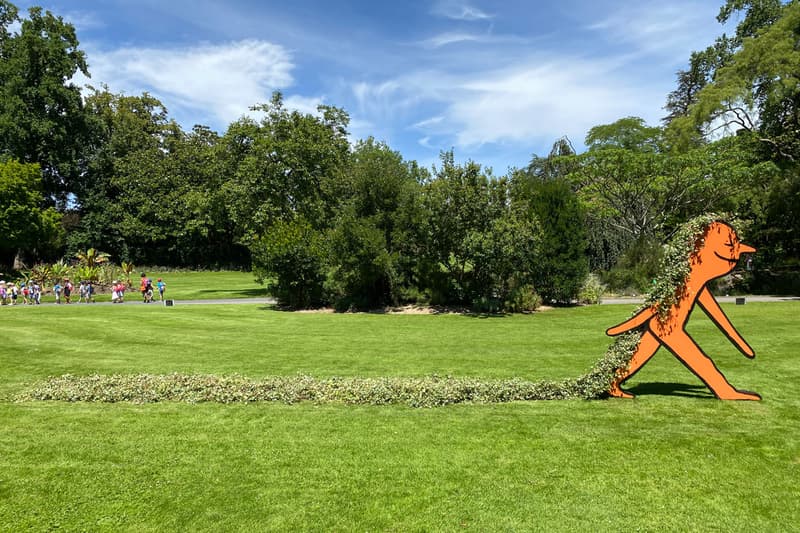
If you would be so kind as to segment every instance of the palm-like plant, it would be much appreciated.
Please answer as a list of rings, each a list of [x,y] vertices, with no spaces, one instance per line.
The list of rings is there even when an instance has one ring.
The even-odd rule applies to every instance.
[[[71,268],[62,258],[58,261],[50,266],[51,281],[56,282],[63,280],[65,278],[70,277],[71,273]]]
[[[79,252],[76,254],[79,264],[83,266],[91,267],[107,263],[110,259],[110,254],[99,251],[93,248],[89,248],[88,250]]]
[[[97,284],[100,280],[102,272],[101,267],[97,265],[82,265],[77,268],[76,273],[77,278],[84,281],[90,281]]]
[[[29,279],[42,283],[47,283],[51,279],[52,275],[52,270],[49,264],[40,263],[33,266],[28,273]]]
[[[135,273],[135,266],[131,263],[122,261],[121,265],[121,269],[126,279],[127,286],[131,288],[131,276],[134,271]]]

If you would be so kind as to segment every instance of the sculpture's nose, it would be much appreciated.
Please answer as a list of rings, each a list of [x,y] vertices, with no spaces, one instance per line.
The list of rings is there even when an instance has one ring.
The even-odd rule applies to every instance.
[[[747,253],[755,253],[756,251],[757,250],[753,247],[745,244],[740,244],[739,247],[739,252],[740,254]]]

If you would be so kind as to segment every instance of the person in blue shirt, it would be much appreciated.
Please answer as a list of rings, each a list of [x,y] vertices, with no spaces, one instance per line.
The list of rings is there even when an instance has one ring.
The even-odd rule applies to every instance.
[[[166,287],[166,283],[161,279],[163,278],[158,278],[157,282],[157,286],[160,297],[160,301],[164,302],[164,295]]]
[[[56,304],[60,304],[61,302],[62,284],[61,286],[60,282],[56,281],[55,286],[54,284],[53,291],[55,296],[55,300]]]

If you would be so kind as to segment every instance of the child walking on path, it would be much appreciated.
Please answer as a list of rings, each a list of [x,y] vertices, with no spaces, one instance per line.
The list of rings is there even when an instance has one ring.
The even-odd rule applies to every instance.
[[[162,303],[164,300],[164,295],[166,287],[166,283],[161,279],[163,278],[158,278],[157,282],[157,286],[159,294],[160,300]]]

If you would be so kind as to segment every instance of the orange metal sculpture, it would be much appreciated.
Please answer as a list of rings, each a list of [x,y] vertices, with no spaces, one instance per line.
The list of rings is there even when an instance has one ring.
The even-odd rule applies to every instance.
[[[705,383],[720,400],[760,400],[761,396],[755,393],[736,389],[727,380],[714,363],[685,331],[685,327],[695,303],[699,304],[716,325],[746,357],[753,358],[755,353],[733,326],[707,287],[708,282],[732,271],[742,253],[753,253],[756,249],[740,242],[734,229],[724,222],[714,221],[705,230],[703,245],[690,256],[690,272],[676,302],[664,313],[659,313],[656,304],[644,309],[630,319],[607,330],[607,335],[614,336],[642,327],[642,335],[628,366],[618,371],[609,391],[611,396],[629,398],[634,396],[621,389],[621,385],[638,371],[656,352],[660,346],[664,346]]]

